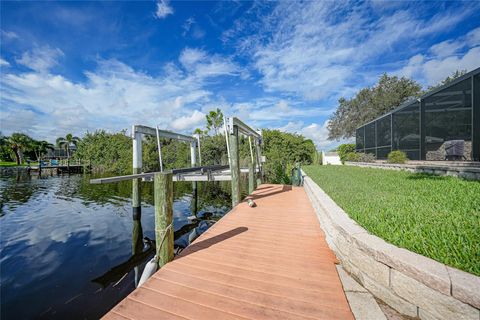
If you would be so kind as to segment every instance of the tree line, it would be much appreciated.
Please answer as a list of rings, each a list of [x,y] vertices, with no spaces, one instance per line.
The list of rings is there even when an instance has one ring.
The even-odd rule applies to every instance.
[[[111,133],[104,130],[98,130],[94,132],[87,132],[81,139],[70,134],[56,139],[56,146],[66,151],[67,157],[90,162],[93,171],[106,174],[130,174],[132,170],[132,141],[125,131]],[[263,142],[262,154],[267,158],[264,167],[267,180],[274,183],[290,183],[290,171],[296,163],[305,164],[310,164],[319,159],[313,141],[295,133],[287,133],[276,130],[262,129],[262,136]],[[217,108],[206,115],[204,128],[196,128],[193,133],[199,135],[201,150],[201,157],[202,165],[209,165],[228,164],[228,158],[226,140],[223,131],[224,116],[221,110]],[[3,161],[16,161],[20,166],[26,158],[40,160],[49,150],[53,150],[55,146],[47,141],[38,141],[22,133],[13,133],[10,137],[0,136],[0,156]],[[171,139],[161,139],[163,168],[168,169],[190,167],[190,147],[187,143]],[[160,171],[156,137],[145,136],[143,143],[143,172]],[[240,162],[241,167],[247,167],[251,158],[248,137],[240,136],[239,140]],[[71,155],[71,146],[76,146],[75,154]]]
[[[36,140],[26,134],[18,132],[14,132],[9,136],[5,136],[0,133],[0,160],[6,162],[15,161],[17,165],[21,165],[27,160],[32,160],[39,161],[46,155],[49,150],[55,150],[55,145],[44,140]],[[70,151],[72,146],[77,145],[80,139],[68,133],[65,137],[60,137],[56,139],[56,146],[65,150],[67,155],[68,160],[70,157]]]
[[[318,157],[313,141],[298,134],[287,133],[276,130],[262,129],[263,142],[262,155],[266,156],[266,162],[264,166],[266,177],[269,182],[280,183],[290,183],[290,171],[296,163],[310,164]],[[93,170],[104,173],[119,174],[130,174],[132,170],[132,141],[125,131],[110,134],[102,129],[86,134],[78,144],[74,157],[81,159],[89,160]],[[223,113],[219,108],[206,114],[205,128],[197,128],[192,132],[199,135],[202,165],[209,165],[228,164],[228,158],[226,140],[223,132]],[[187,143],[175,140],[161,138],[163,168],[168,169],[190,167],[190,147]],[[142,149],[143,167],[143,172],[159,171],[160,168],[156,137],[145,136]],[[247,167],[251,156],[248,138],[241,136],[239,140],[240,166]]]

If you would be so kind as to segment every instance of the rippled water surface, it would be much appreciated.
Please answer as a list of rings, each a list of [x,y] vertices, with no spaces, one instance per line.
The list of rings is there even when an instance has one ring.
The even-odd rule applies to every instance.
[[[97,319],[135,288],[135,281],[141,274],[145,262],[153,256],[154,248],[151,240],[154,239],[153,190],[151,183],[143,183],[142,194],[143,203],[141,221],[133,221],[130,200],[131,182],[102,185],[89,185],[89,175],[78,175],[41,178],[15,173],[2,173],[0,177],[0,255],[1,319]],[[199,183],[197,211],[192,196],[192,183],[175,183],[174,221],[175,233],[175,242],[177,249],[185,247],[194,234],[200,234],[230,209],[230,187],[228,183],[211,183]]]

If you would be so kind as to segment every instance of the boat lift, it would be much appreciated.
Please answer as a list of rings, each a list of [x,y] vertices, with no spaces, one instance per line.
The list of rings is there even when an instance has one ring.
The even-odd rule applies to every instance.
[[[224,118],[224,129],[227,145],[228,165],[216,165],[202,166],[197,159],[201,160],[200,140],[198,135],[192,136],[142,125],[132,125],[133,155],[133,171],[131,175],[118,176],[105,178],[92,179],[89,183],[96,184],[112,183],[129,180],[133,180],[132,191],[132,204],[134,217],[141,215],[141,202],[140,195],[141,181],[151,181],[156,173],[173,173],[173,181],[193,181],[193,192],[196,193],[196,181],[232,181],[232,205],[234,206],[240,202],[240,175],[253,171],[249,184],[249,191],[253,190],[253,186],[260,183],[263,176],[263,169],[261,151],[262,140],[261,131],[256,131],[236,117]],[[162,160],[161,145],[160,138],[173,139],[186,142],[190,144],[191,167],[168,170],[164,170]],[[159,155],[160,172],[142,172],[142,143],[144,135],[156,136]],[[251,168],[240,168],[239,153],[239,133],[248,137],[251,162]]]
[[[93,179],[89,180],[91,184],[100,184],[111,183],[135,179],[141,179],[144,181],[151,181],[153,176],[159,172],[142,172],[142,141],[144,135],[155,136],[157,139],[160,167],[160,172],[168,172],[173,173],[173,181],[232,181],[231,160],[231,152],[238,153],[238,150],[231,150],[228,137],[229,135],[238,137],[238,133],[248,136],[250,151],[251,161],[256,163],[254,170],[256,174],[262,173],[261,148],[262,139],[260,131],[256,131],[235,117],[225,120],[225,129],[229,159],[229,165],[215,165],[201,166],[201,160],[200,140],[198,135],[191,136],[151,127],[140,125],[132,125],[133,154],[133,174],[129,175]],[[173,139],[190,143],[190,147],[191,167],[168,170],[163,170],[160,138]],[[240,168],[240,173],[248,173],[250,168]],[[197,153],[199,161],[197,166]],[[251,145],[253,140],[254,147]]]
[[[174,255],[173,234],[173,181],[191,181],[193,185],[193,195],[195,203],[197,202],[197,181],[231,181],[232,195],[232,207],[236,206],[241,201],[240,184],[240,175],[248,172],[249,180],[249,194],[262,182],[263,170],[261,152],[262,139],[261,132],[254,130],[237,118],[233,117],[224,120],[224,127],[229,163],[228,165],[217,165],[201,166],[200,136],[191,136],[141,125],[132,125],[133,157],[133,173],[129,175],[95,179],[89,181],[93,184],[101,184],[132,180],[132,206],[134,227],[132,233],[136,244],[140,243],[142,230],[135,226],[140,225],[141,213],[141,181],[154,181],[155,216],[156,254],[154,258],[148,262],[140,278],[139,266],[134,268],[135,272],[135,283],[138,287],[160,267],[172,260]],[[191,167],[168,170],[163,169],[161,146],[160,138],[167,138],[190,143]],[[157,140],[158,151],[159,155],[160,172],[142,172],[142,144],[144,135],[155,136]],[[248,136],[251,160],[248,168],[240,168],[239,149],[239,133]],[[132,255],[142,251],[140,246],[134,245],[132,249]],[[197,166],[197,150],[199,161]]]

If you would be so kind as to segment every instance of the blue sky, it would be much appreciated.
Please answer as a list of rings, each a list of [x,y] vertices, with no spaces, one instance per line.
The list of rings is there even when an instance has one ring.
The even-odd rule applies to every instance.
[[[23,131],[35,138],[51,140],[70,132],[78,135],[101,128],[110,131],[128,129],[134,123],[156,126],[182,132],[192,132],[195,127],[204,126],[204,114],[218,106],[227,115],[235,115],[253,126],[296,132],[314,140],[319,148],[329,148],[339,142],[327,141],[327,121],[339,97],[351,97],[358,89],[374,84],[383,72],[410,77],[426,85],[434,84],[458,69],[472,70],[480,66],[480,1],[453,2],[394,2],[372,1],[352,2],[296,1],[276,2],[152,1],[126,2],[31,2],[1,1],[0,104],[1,132],[7,135],[15,131]]]

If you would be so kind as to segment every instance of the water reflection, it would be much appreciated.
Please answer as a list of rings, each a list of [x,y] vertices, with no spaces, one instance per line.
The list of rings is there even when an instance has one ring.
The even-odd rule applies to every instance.
[[[100,284],[104,289],[113,283],[113,287],[117,285],[126,277],[128,273],[134,270],[135,287],[138,287],[138,283],[142,274],[142,265],[147,261],[153,257],[156,251],[156,246],[155,241],[147,237],[143,237],[142,223],[140,218],[141,214],[134,214],[132,218],[132,256],[125,261],[115,266],[101,276],[94,279],[91,281]],[[178,230],[174,231],[174,247],[175,255],[179,254],[182,250],[192,243],[195,239],[203,233],[223,215],[218,213],[214,221],[214,213],[210,212],[203,212],[199,216],[197,210],[197,199],[193,191],[190,208],[192,215],[188,217],[189,223],[182,225]]]
[[[153,183],[144,183],[142,190],[142,216],[132,219],[130,198],[131,182],[102,185],[89,185],[89,175],[79,175],[39,178],[17,173],[0,175],[0,269],[1,319],[49,319],[78,318],[97,319],[132,291],[137,284],[145,264],[155,253],[154,231]],[[194,204],[191,183],[174,183],[174,223],[176,252],[180,252],[198,235],[206,230],[230,208],[229,183],[198,183],[198,202]]]

